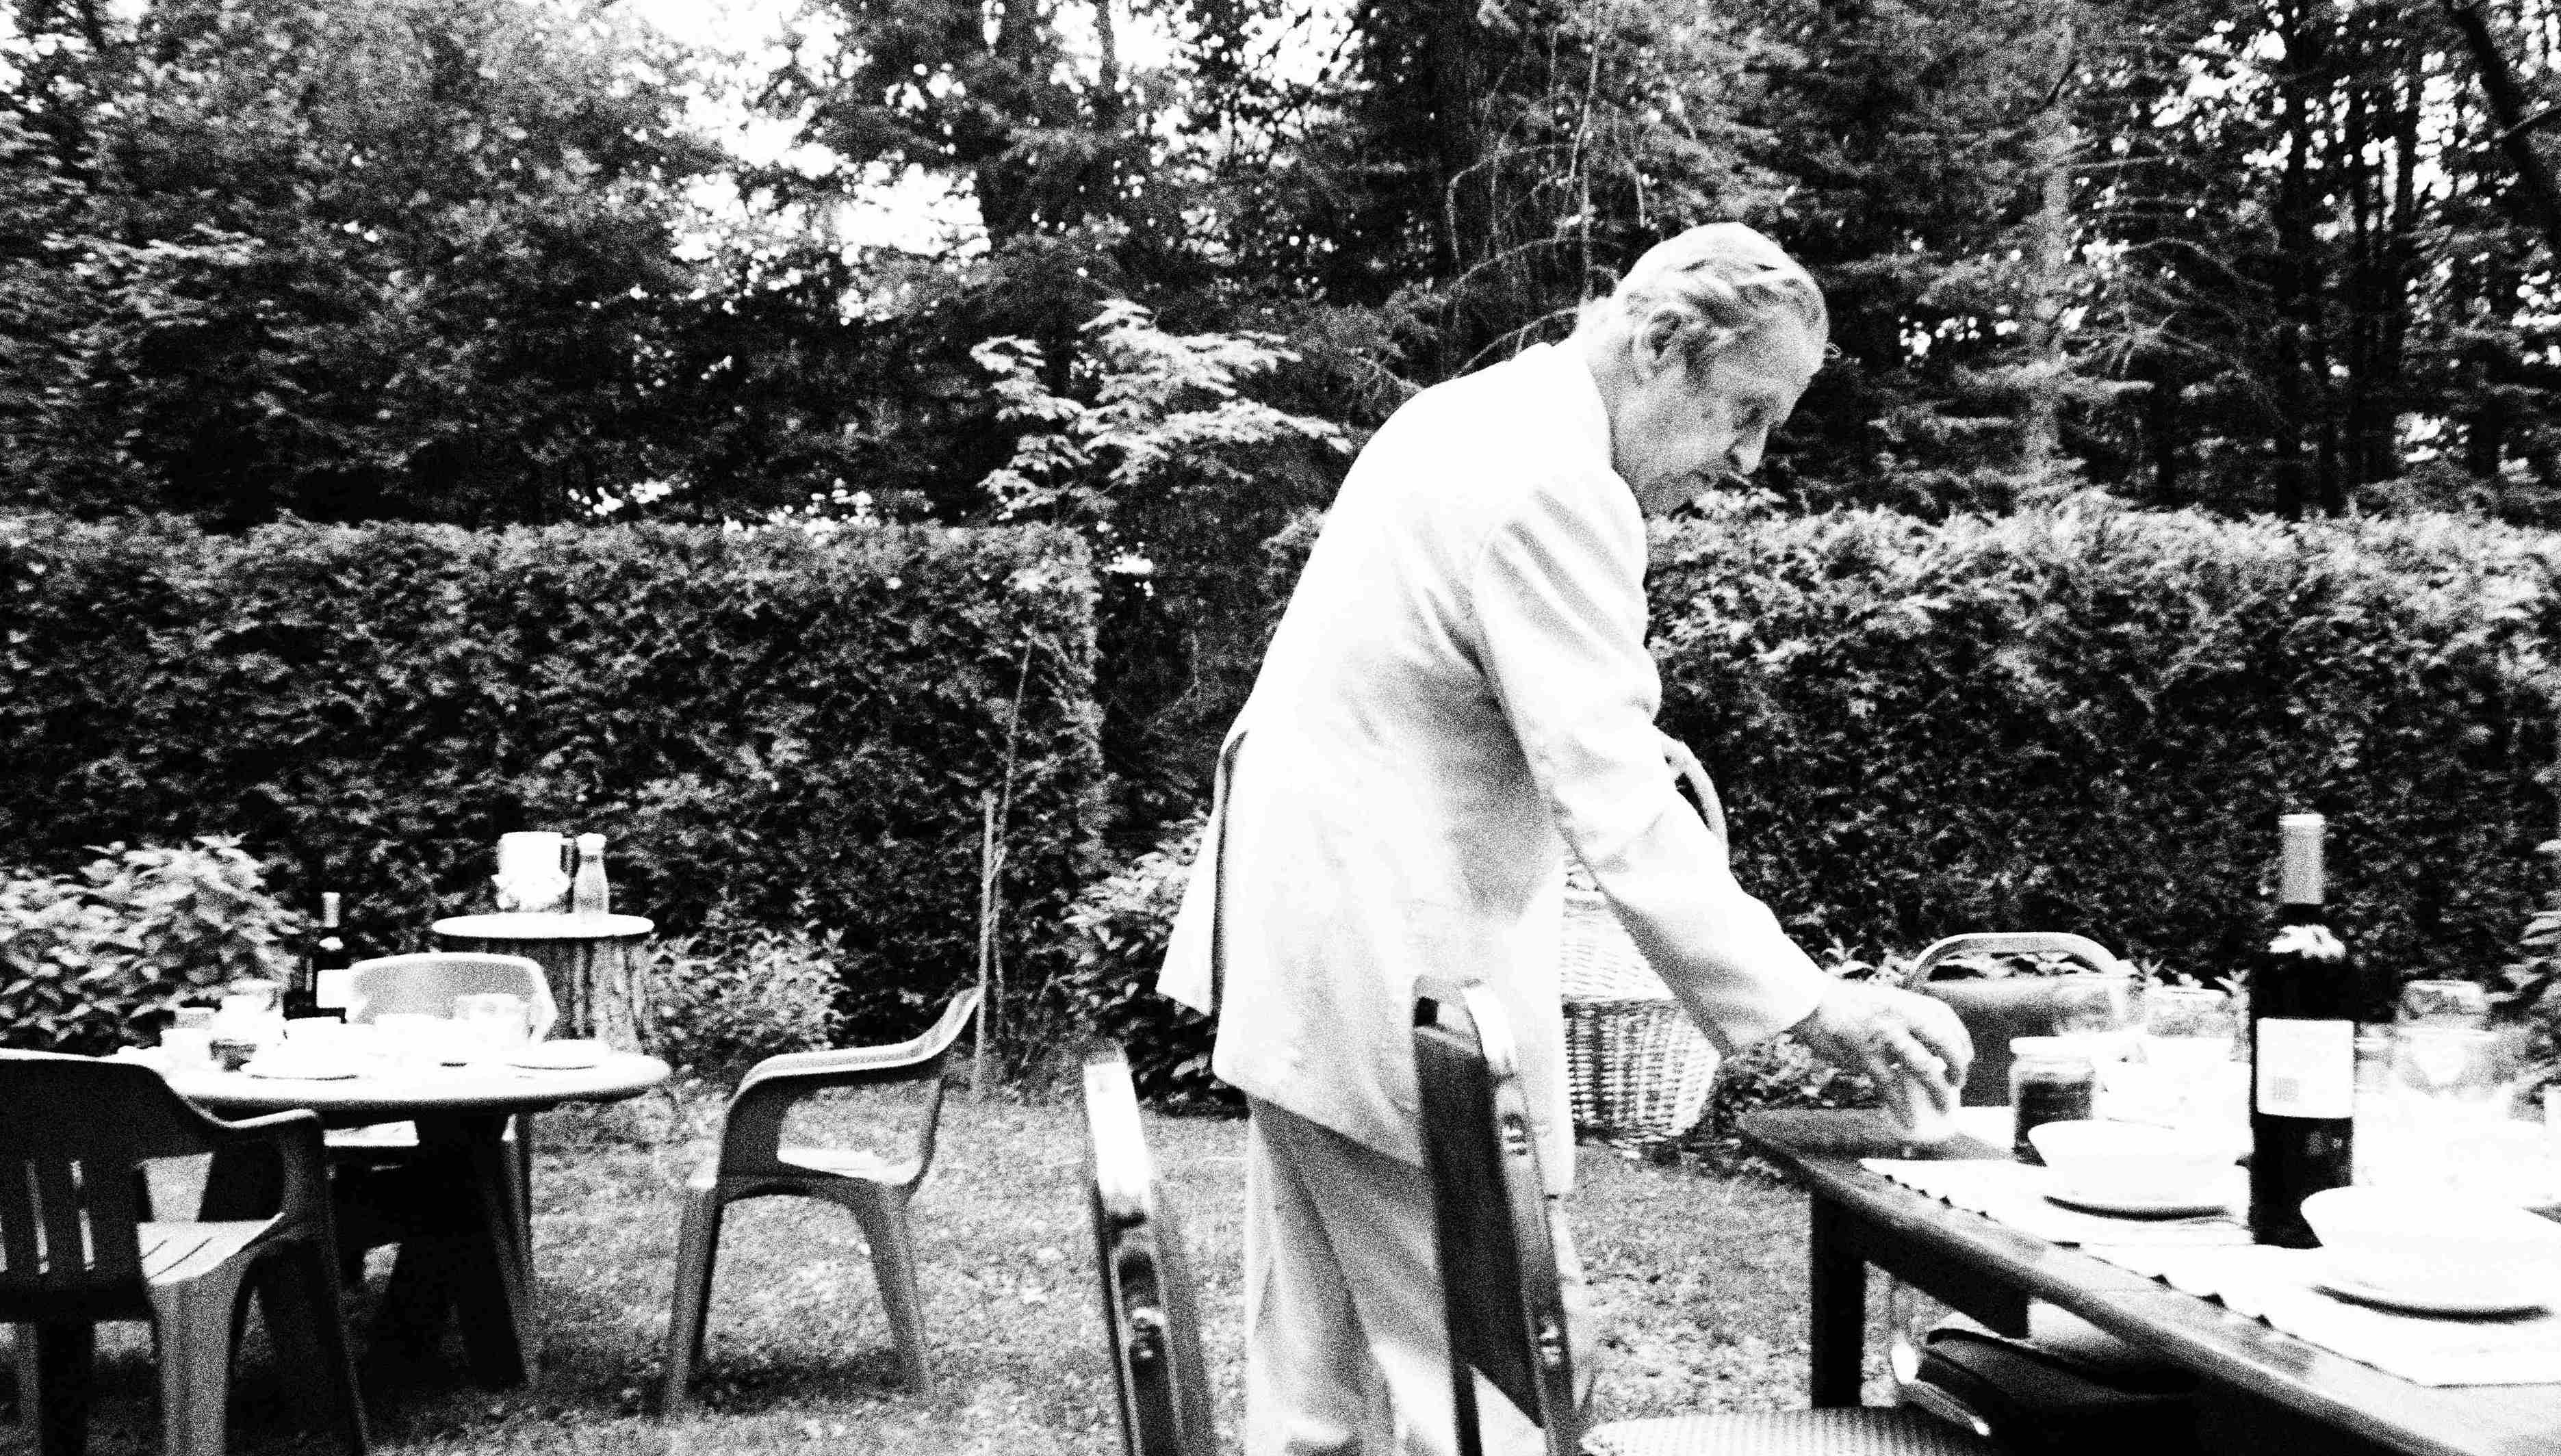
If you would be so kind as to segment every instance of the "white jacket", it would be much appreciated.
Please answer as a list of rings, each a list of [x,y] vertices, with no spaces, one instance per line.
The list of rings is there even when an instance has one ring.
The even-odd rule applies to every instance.
[[[1395,1158],[1421,1164],[1410,1033],[1412,985],[1419,974],[1490,981],[1513,1019],[1551,1183],[1570,1186],[1572,1149],[1557,977],[1563,848],[1573,846],[1637,943],[1710,1037],[1729,1050],[1791,1026],[1813,1010],[1824,979],[1764,906],[1736,885],[1719,845],[1677,793],[1652,723],[1661,689],[1644,644],[1646,530],[1632,491],[1612,469],[1607,410],[1576,345],[1549,346],[1423,393],[1398,410],[1361,453],[1332,508],[1227,746],[1210,824],[1170,940],[1158,990],[1203,1012],[1213,1009],[1213,927],[1224,946],[1214,1069],[1223,1080]]]

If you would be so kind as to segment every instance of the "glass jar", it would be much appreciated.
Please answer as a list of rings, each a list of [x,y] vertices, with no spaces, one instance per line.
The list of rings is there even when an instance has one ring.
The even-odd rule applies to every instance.
[[[2029,1136],[2033,1128],[2051,1122],[2090,1119],[2094,1113],[2096,1081],[2094,1065],[2086,1046],[2074,1037],[2023,1037],[2010,1040],[2013,1060],[2009,1075],[2010,1100],[2014,1113],[2013,1154],[2019,1162],[2042,1165]]]

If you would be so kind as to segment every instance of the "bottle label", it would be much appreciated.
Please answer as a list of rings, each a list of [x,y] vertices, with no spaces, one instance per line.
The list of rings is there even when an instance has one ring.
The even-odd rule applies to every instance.
[[[348,1009],[352,1001],[352,985],[354,973],[352,968],[320,969],[316,972],[314,1005],[321,1008],[343,1010]]]
[[[2354,1072],[2354,1023],[2347,1021],[2321,1021],[2270,1018],[2256,1024],[2255,1099],[2259,1114],[2303,1118],[2349,1118],[2353,1112]]]

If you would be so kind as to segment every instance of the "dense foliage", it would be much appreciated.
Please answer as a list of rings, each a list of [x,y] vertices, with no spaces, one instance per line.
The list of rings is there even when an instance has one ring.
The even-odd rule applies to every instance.
[[[279,980],[289,968],[291,945],[303,922],[265,890],[259,866],[230,839],[207,837],[184,849],[110,846],[74,876],[19,872],[0,878],[0,1047],[98,1054],[121,1045],[145,1045],[163,1014],[180,1003],[206,1004],[214,991],[244,976]]]
[[[487,907],[491,845],[503,829],[603,831],[617,903],[683,932],[720,912],[833,932],[842,1006],[858,1032],[907,1030],[974,970],[982,794],[1002,801],[1007,981],[1029,1000],[1058,967],[1052,925],[1090,871],[1100,808],[1091,574],[1075,542],[1046,530],[848,529],[823,542],[796,532],[660,528],[473,533],[439,527],[325,528],[289,523],[224,539],[170,524],[102,528],[43,518],[0,521],[0,591],[12,626],[0,655],[0,835],[26,863],[57,866],[103,842],[236,832],[298,904],[331,888],[348,892],[354,936],[375,951],[418,946],[432,915]]]
[[[1692,742],[1725,788],[1742,874],[1804,941],[1904,947],[1963,929],[2076,930],[2182,975],[2234,966],[2258,928],[2277,812],[2309,808],[2331,819],[2332,918],[2374,968],[2484,978],[2502,961],[2541,872],[2532,850],[2551,824],[2552,726],[2546,648],[2561,620],[2561,551],[2544,535],[2431,517],[2300,527],[2120,511],[2099,504],[1933,527],[1881,513],[1702,525],[1661,539],[1652,585],[1666,728]]]
[[[2298,527],[2122,511],[2097,500],[1995,520],[1965,517],[1936,526],[1888,513],[1739,517],[1663,531],[1650,581],[1665,729],[1690,742],[1717,778],[1734,829],[1737,875],[1808,945],[1848,972],[1962,930],[2078,931],[2176,980],[2229,976],[2263,930],[2278,812],[2308,808],[2330,816],[2331,920],[2350,940],[2384,1007],[2399,979],[2431,974],[2489,982],[2510,954],[2545,871],[2533,850],[2552,825],[2553,728],[2547,644],[2561,629],[2561,546],[2542,534],[2434,517]],[[1135,1064],[1161,1088],[1202,1092],[1193,1020],[1131,995],[1151,983],[1192,842],[1183,836],[1089,892],[1075,912],[1078,995],[1103,1025],[1155,1043]],[[2550,915],[2529,950],[2548,955]]]

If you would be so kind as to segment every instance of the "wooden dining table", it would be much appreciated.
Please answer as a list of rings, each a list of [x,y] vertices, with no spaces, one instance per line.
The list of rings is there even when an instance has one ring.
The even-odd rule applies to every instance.
[[[453,1066],[387,1063],[358,1076],[324,1080],[273,1078],[210,1068],[163,1070],[173,1088],[211,1113],[232,1118],[307,1107],[332,1128],[407,1121],[417,1125],[419,1155],[379,1183],[355,1179],[352,1198],[341,1199],[341,1221],[375,1220],[400,1247],[374,1323],[373,1345],[386,1356],[414,1361],[428,1358],[450,1320],[459,1325],[466,1368],[473,1379],[491,1387],[522,1383],[539,1370],[531,1251],[522,1246],[518,1169],[503,1137],[509,1118],[577,1102],[608,1103],[636,1096],[668,1079],[667,1063],[635,1052],[602,1051],[593,1066],[531,1069],[493,1060]],[[200,1218],[258,1218],[272,1213],[280,1176],[272,1161],[252,1156],[217,1157],[208,1173]]]
[[[1925,1196],[1862,1166],[1862,1158],[2002,1158],[2008,1151],[1966,1136],[1931,1149],[1905,1145],[1882,1115],[1871,1110],[1765,1110],[1742,1119],[1745,1142],[1789,1172],[1809,1194],[1809,1388],[1815,1407],[1860,1404],[1867,1310],[1867,1270],[1876,1268],[2002,1334],[2024,1337],[2031,1301],[2048,1302],[2198,1377],[2208,1436],[2235,1453],[2282,1452],[2286,1456],[2398,1453],[2404,1456],[2553,1456],[2561,1451],[2561,1384],[2425,1386],[2338,1355],[2241,1314],[2082,1252]]]

